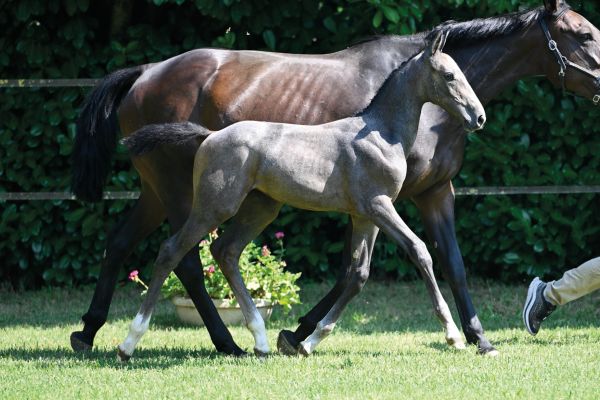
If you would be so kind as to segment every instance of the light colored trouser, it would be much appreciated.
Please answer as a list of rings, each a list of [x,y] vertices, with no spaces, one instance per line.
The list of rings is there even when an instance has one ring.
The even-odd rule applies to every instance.
[[[549,282],[544,291],[544,297],[551,303],[555,305],[562,305],[577,299],[596,290],[600,289],[600,257],[590,260],[573,269],[566,271],[561,279]]]

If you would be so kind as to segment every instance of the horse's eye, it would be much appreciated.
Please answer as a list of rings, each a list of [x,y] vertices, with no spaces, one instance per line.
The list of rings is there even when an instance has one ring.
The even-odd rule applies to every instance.
[[[454,74],[450,72],[448,72],[444,74],[444,79],[448,82],[450,82],[454,80],[455,78]]]
[[[585,33],[580,35],[582,41],[584,42],[593,41],[593,35],[590,33]]]

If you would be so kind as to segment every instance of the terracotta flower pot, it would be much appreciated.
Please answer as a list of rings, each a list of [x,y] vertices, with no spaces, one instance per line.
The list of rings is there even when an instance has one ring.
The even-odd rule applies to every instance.
[[[170,299],[175,306],[177,314],[181,321],[194,325],[200,326],[204,326],[204,322],[199,314],[190,298],[177,296]],[[243,325],[245,321],[241,310],[238,304],[232,305],[230,300],[212,299],[219,314],[225,325]],[[273,304],[267,300],[257,299],[253,299],[261,315],[266,322],[272,314]]]

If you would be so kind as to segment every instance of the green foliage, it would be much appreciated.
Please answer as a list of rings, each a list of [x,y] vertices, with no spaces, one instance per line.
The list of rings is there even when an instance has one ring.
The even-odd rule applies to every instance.
[[[267,300],[275,304],[281,305],[285,311],[289,311],[293,304],[299,304],[299,287],[295,284],[301,273],[291,273],[284,270],[286,263],[283,259],[285,253],[282,238],[278,238],[277,243],[278,248],[272,252],[267,245],[260,247],[253,242],[249,243],[242,253],[239,262],[239,268],[243,279],[252,298]],[[216,299],[228,299],[235,303],[235,297],[223,274],[217,265],[210,252],[210,245],[218,236],[215,230],[206,239],[201,241],[199,247],[199,254],[203,267],[206,289],[210,297]],[[187,296],[187,292],[175,274],[171,273],[166,280],[161,289],[163,295],[167,298],[178,296]]]
[[[427,29],[446,19],[470,19],[541,5],[541,0],[337,0],[326,2],[310,0],[151,0],[134,2],[131,15],[121,11],[124,22],[120,27],[112,21],[116,2],[21,0],[0,8],[0,24],[4,29],[0,41],[0,78],[78,78],[101,77],[118,68],[162,60],[193,48],[210,46],[302,53],[333,52],[371,34],[403,34]],[[484,132],[469,136],[463,169],[454,182],[456,186],[509,185],[560,185],[600,184],[600,146],[595,133],[599,112],[587,102],[562,95],[545,82],[531,79],[521,82],[487,107],[488,124]],[[456,198],[457,234],[469,273],[511,280],[532,274],[557,275],[561,270],[592,257],[600,239],[597,217],[600,213],[597,196],[585,195]],[[97,276],[109,229],[119,221],[133,202],[111,201],[90,205],[69,201],[46,202],[5,202],[0,205],[0,279],[16,286],[67,285],[90,282]],[[59,89],[0,89],[0,191],[68,191],[70,168],[69,162],[77,110],[88,89],[63,88]],[[279,219],[266,231],[269,236],[276,230],[288,231],[287,259],[291,269],[313,278],[335,275],[340,264],[347,217],[324,213],[311,213],[284,208]],[[378,240],[373,260],[374,273],[379,276],[414,277],[414,268],[396,246],[383,236]],[[106,190],[138,190],[138,178],[121,147]],[[151,262],[168,229],[164,227],[141,244],[127,263],[127,269],[143,269]],[[417,211],[408,201],[397,205],[401,214],[420,236],[424,237]],[[591,2],[570,2],[599,27],[600,14]]]

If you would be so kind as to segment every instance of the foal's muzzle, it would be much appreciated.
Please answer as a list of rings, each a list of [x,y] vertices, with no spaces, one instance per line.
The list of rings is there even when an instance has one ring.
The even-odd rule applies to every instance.
[[[484,114],[480,114],[477,118],[467,119],[465,119],[464,124],[466,130],[469,131],[474,131],[481,130],[484,126],[486,121],[486,117]]]

